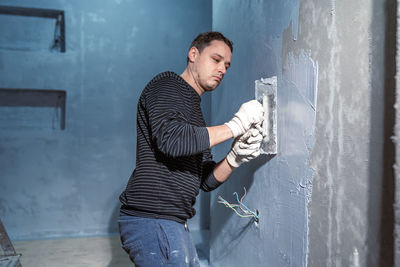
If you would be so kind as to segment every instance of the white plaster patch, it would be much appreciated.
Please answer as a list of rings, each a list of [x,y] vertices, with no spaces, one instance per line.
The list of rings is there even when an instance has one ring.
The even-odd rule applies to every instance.
[[[353,252],[351,256],[350,263],[351,261],[351,267],[360,267],[360,264],[359,253],[357,249],[358,248],[354,248]]]
[[[295,186],[288,188],[292,196],[296,198],[304,198],[305,207],[299,204],[296,208],[304,210],[306,216],[302,218],[308,218],[308,213],[307,204],[311,201],[312,189],[312,180],[314,172],[310,167],[308,162],[314,146],[315,140],[315,131],[317,100],[318,78],[318,64],[312,60],[310,52],[302,51],[296,55],[290,51],[284,64],[283,75],[281,82],[278,81],[278,103],[280,118],[278,121],[278,128],[281,132],[279,141],[282,154],[280,160],[287,160],[289,168],[284,167],[281,171],[282,175],[286,175],[292,179]],[[298,222],[302,223],[304,232],[303,250],[305,257],[302,259],[305,267],[307,260],[308,242],[307,238],[308,232],[308,220],[303,221],[299,216]]]
[[[287,60],[284,67],[285,78],[293,83],[306,102],[316,111],[317,100],[318,78],[318,63],[313,61],[311,57],[311,52],[306,52],[302,51],[297,57],[292,52],[288,53]]]
[[[305,117],[306,119],[309,112],[306,108],[306,107],[303,103],[299,103],[294,101],[290,101],[287,105],[287,109],[284,111],[289,115],[291,119],[291,123],[296,123],[301,124],[305,121]]]

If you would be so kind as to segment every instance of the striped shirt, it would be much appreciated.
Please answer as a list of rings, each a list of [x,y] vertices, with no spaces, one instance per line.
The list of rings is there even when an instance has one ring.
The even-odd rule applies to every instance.
[[[213,170],[216,164],[211,155],[208,133],[200,106],[201,98],[193,88],[182,78],[174,72],[164,72],[159,74],[150,81],[144,89],[138,101],[137,114],[137,140],[136,167],[131,176],[124,192],[120,195],[121,207],[121,213],[129,215],[173,220],[182,223],[195,215],[194,205],[200,188],[205,191],[210,191],[218,187],[221,183],[216,180],[213,174]]]

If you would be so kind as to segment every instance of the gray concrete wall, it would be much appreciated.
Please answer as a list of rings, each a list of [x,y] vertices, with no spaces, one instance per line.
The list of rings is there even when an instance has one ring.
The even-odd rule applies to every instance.
[[[304,77],[317,76],[317,97],[315,131],[311,118],[314,113],[303,113],[308,120],[299,120],[300,126],[296,127],[296,119],[303,114],[288,104],[294,99],[293,88],[281,83],[278,87],[278,123],[278,132],[280,143],[277,157],[258,159],[236,171],[232,178],[211,198],[211,261],[216,266],[391,266],[393,262],[393,146],[390,140],[393,124],[393,48],[395,6],[392,1],[337,1],[304,0],[300,1],[232,1],[216,0],[213,4],[213,28],[223,32],[234,41],[236,45],[230,72],[226,77],[223,85],[212,100],[213,122],[220,123],[228,119],[240,103],[253,98],[254,79],[276,75],[282,81],[290,80],[300,94],[304,96],[304,88],[310,88]],[[220,206],[215,196],[221,195],[233,201],[232,193],[236,191],[241,194],[243,185],[250,191],[245,199],[246,206],[259,209],[261,218],[259,227],[248,220],[236,216],[232,211]],[[229,150],[229,143],[223,148],[217,149],[215,153],[221,157]],[[315,67],[319,70],[316,76]]]
[[[390,139],[393,127],[393,79],[394,75],[393,16],[395,9],[392,1],[302,1],[300,5],[298,42],[291,42],[288,49],[295,51],[309,49],[313,58],[317,61],[319,66],[317,123],[315,147],[311,159],[311,167],[316,170],[314,178],[312,199],[310,207],[309,248],[309,266],[391,266],[393,262],[393,170],[393,147]]]
[[[0,42],[0,88],[51,89],[65,90],[67,95],[66,106],[66,130],[59,129],[57,108],[35,107],[0,107],[0,216],[12,239],[30,239],[72,236],[101,235],[118,232],[116,222],[119,206],[118,196],[124,188],[135,165],[136,139],[136,106],[141,90],[152,77],[161,71],[172,70],[181,73],[186,65],[186,54],[191,41],[198,33],[211,29],[211,1],[122,1],[12,1],[2,0],[0,5],[8,5],[61,10],[65,11],[66,33],[66,53],[50,51],[54,26],[41,19],[26,17],[6,17],[0,14],[2,35],[8,37]],[[191,224],[193,230],[208,227],[208,202],[205,198],[205,204],[200,201],[197,207],[200,215]],[[206,117],[209,121],[209,100],[204,100]],[[205,216],[200,216],[204,210]]]

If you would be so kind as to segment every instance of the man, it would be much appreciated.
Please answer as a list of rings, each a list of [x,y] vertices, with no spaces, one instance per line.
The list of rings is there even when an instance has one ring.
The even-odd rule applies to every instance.
[[[136,166],[125,190],[119,198],[122,204],[119,223],[122,245],[136,266],[199,266],[199,260],[185,221],[196,215],[193,207],[200,188],[205,191],[211,191],[227,180],[235,168],[241,164],[258,156],[262,137],[259,131],[263,116],[263,107],[255,100],[244,103],[231,121],[219,126],[206,127],[200,107],[201,95],[208,91],[213,91],[221,82],[230,65],[233,50],[232,43],[219,32],[209,32],[198,35],[190,46],[187,58],[187,67],[181,75],[171,72],[160,73],[150,81],[143,91],[138,102],[137,119],[137,143]],[[216,164],[212,159],[210,148],[231,138],[236,138],[226,158]]]

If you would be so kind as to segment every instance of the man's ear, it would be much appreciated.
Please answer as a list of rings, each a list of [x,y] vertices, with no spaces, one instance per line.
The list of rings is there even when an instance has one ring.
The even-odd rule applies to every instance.
[[[198,55],[199,55],[199,50],[194,46],[190,48],[188,54],[188,58],[190,63],[191,62],[193,63]]]

